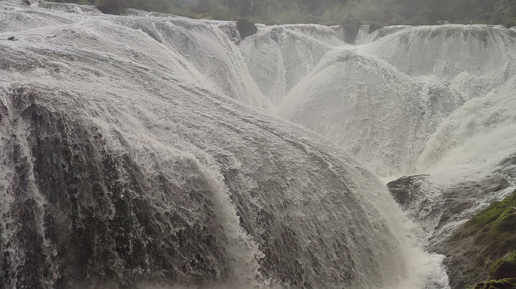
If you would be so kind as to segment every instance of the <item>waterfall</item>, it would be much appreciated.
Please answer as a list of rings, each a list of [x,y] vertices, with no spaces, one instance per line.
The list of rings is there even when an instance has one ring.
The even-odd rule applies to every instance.
[[[401,211],[378,176],[392,178],[402,174],[431,173],[437,182],[444,182],[446,176],[477,178],[489,175],[514,153],[514,41],[514,30],[487,26],[388,27],[360,37],[356,46],[343,43],[334,28],[311,24],[270,26],[260,25],[258,33],[239,41],[232,23],[134,11],[125,16],[103,15],[91,6],[51,3],[22,6],[13,0],[0,3],[0,60],[0,215],[0,249],[2,256],[0,288],[352,288],[447,288],[447,278],[441,266],[443,256],[423,252],[428,236]],[[440,201],[437,192],[427,197]]]

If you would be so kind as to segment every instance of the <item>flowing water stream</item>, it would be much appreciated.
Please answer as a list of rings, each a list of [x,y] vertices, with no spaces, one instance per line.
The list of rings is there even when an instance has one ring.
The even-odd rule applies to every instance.
[[[404,215],[380,179],[409,174],[430,173],[441,183],[453,172],[456,178],[479,178],[494,171],[500,162],[515,152],[514,68],[516,31],[499,27],[473,26],[407,27],[385,28],[362,37],[355,46],[344,43],[335,28],[316,25],[259,26],[259,33],[240,42],[234,23],[189,19],[135,11],[125,16],[105,15],[88,6],[40,2],[26,7],[15,1],[1,1],[0,8],[0,251],[2,255],[0,288],[397,288],[447,288],[447,277],[441,265],[442,256],[424,252],[426,233]]]

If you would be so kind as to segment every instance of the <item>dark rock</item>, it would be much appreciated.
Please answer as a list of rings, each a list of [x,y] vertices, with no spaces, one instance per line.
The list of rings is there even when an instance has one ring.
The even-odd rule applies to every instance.
[[[13,36],[11,36],[6,39],[12,41],[16,40],[17,39]]]
[[[501,258],[495,261],[490,267],[490,279],[496,280],[506,278],[516,278],[516,252],[513,252],[512,254],[504,258]]]
[[[474,208],[477,202],[501,190],[506,189],[510,185],[506,178],[508,174],[496,174],[477,181],[464,182],[447,187],[443,187],[433,184],[429,176],[423,175],[404,177],[386,184],[394,198],[413,220],[421,224],[428,234],[433,234],[429,241],[429,250],[446,256],[443,263],[447,268],[451,289],[463,288],[468,284],[479,282],[488,279],[488,266],[496,259],[507,253],[512,247],[516,247],[516,237],[512,242],[505,239],[496,238],[488,242],[490,235],[482,231],[490,228],[482,226],[472,230],[469,222],[458,228],[456,232],[442,229],[454,223],[473,217],[473,220],[480,218],[481,214],[475,216]]]
[[[389,182],[387,185],[391,193],[398,204],[404,209],[408,207],[410,202],[414,201],[415,195],[420,193],[421,187],[421,182],[425,180],[428,175],[417,175],[413,176],[405,176],[398,179],[394,181]]]
[[[355,41],[359,31],[362,24],[360,20],[357,18],[353,16],[348,16],[343,20],[342,25],[344,32],[344,41],[347,43],[353,44]]]
[[[516,211],[516,190],[512,195],[501,202],[497,202],[492,204],[456,230],[447,242],[442,247],[439,253],[443,254],[447,257],[443,262],[448,268],[449,279],[451,288],[462,288],[468,284],[480,282],[489,278],[489,265],[509,252],[516,250]],[[515,271],[510,269],[513,265],[507,264],[507,266],[499,266],[498,271],[493,269],[498,275],[493,277],[511,276]],[[501,261],[498,264],[502,265]]]
[[[242,40],[247,37],[253,35],[257,33],[257,28],[255,24],[245,19],[239,19],[238,21],[237,19],[236,25],[239,32],[240,36]]]
[[[455,216],[463,212],[468,209],[472,208],[475,202],[491,194],[507,188],[511,184],[503,177],[498,175],[494,175],[485,178],[479,181],[469,182],[456,185],[443,193],[444,201],[447,205],[446,210],[443,210],[443,214],[440,221],[439,226],[442,226]]]
[[[383,26],[381,24],[377,23],[373,23],[369,25],[369,34],[372,33],[377,30],[382,28]]]

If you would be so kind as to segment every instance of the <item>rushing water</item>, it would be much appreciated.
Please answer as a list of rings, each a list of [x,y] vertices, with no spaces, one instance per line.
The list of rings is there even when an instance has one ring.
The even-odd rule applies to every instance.
[[[2,256],[0,288],[395,288],[447,288],[447,279],[439,264],[443,257],[422,252],[420,241],[426,238],[420,229],[406,219],[380,180],[367,170],[359,161],[383,177],[462,165],[468,173],[480,169],[486,171],[513,152],[514,99],[509,96],[516,82],[513,75],[514,31],[495,27],[387,28],[362,38],[359,46],[346,45],[332,28],[315,25],[260,26],[259,33],[240,42],[233,23],[197,20],[134,11],[130,16],[103,15],[89,6],[45,3],[23,6],[13,1],[0,3],[0,247]],[[497,62],[483,75],[477,68],[492,62],[475,62],[469,70],[459,65],[437,65],[453,50],[448,43],[438,56],[421,57],[420,70],[414,69],[417,48],[409,43],[455,41],[455,36],[480,41],[480,48],[468,52],[466,43],[457,55],[476,52],[488,54],[494,41],[506,60],[502,70]],[[467,145],[485,137],[497,137],[499,147],[484,143],[485,159],[467,157],[477,152]],[[464,150],[460,161],[451,158],[455,150]],[[281,120],[277,116],[299,123],[315,131]],[[395,52],[406,55],[408,63]]]

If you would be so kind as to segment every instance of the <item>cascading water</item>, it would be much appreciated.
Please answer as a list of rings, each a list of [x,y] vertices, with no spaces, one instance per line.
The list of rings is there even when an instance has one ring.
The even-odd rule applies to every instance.
[[[419,192],[410,196],[413,203],[406,208],[411,216],[420,223],[427,233],[431,248],[443,242],[459,225],[492,202],[501,200],[514,191],[515,183],[514,166],[516,121],[514,92],[516,88],[516,35],[513,30],[498,26],[476,25],[444,25],[429,27],[398,26],[383,28],[367,35],[363,32],[357,42],[361,45],[336,48],[325,54],[317,66],[293,87],[278,105],[276,111],[281,116],[310,128],[321,134],[364,162],[380,176],[388,180],[404,175],[415,174],[431,174],[425,177],[415,177],[407,183]],[[485,189],[471,194],[475,187]]]
[[[447,288],[447,278],[440,266],[442,256],[423,253],[417,243],[430,238],[406,220],[382,183],[342,150],[358,158],[379,175],[388,179],[402,174],[431,173],[436,183],[444,183],[447,176],[476,179],[507,168],[499,165],[514,152],[514,77],[515,41],[514,30],[484,26],[390,27],[360,37],[358,46],[346,45],[332,28],[314,25],[259,26],[258,34],[237,42],[233,23],[198,20],[134,11],[128,16],[103,15],[93,7],[43,2],[25,7],[13,1],[1,1],[0,36],[0,198],[0,250],[2,256],[0,288],[135,288]],[[415,217],[431,235],[443,209],[441,195],[433,190],[422,201],[432,213]],[[268,115],[270,111],[309,128],[321,135]]]
[[[334,30],[328,27],[312,25],[286,25],[282,26],[262,27],[259,34],[240,44],[240,48],[251,73],[254,79],[263,93],[275,104],[279,103],[289,90],[312,70],[327,52],[331,51],[336,46],[345,45]]]
[[[426,254],[417,247],[413,229],[380,181],[337,147],[310,131],[267,115],[271,103],[258,89],[239,50],[227,35],[228,27],[222,23],[156,15],[111,16],[102,14],[89,7],[43,3],[24,7],[12,1],[2,1],[0,5],[1,20],[7,23],[0,32],[0,62],[1,202],[0,251],[2,255],[0,288],[366,288],[420,288],[439,279],[440,256]],[[296,35],[307,38],[319,29],[299,29]],[[327,31],[329,36],[320,36],[317,47],[329,48],[322,39],[336,34]],[[314,48],[313,66],[324,53]]]

